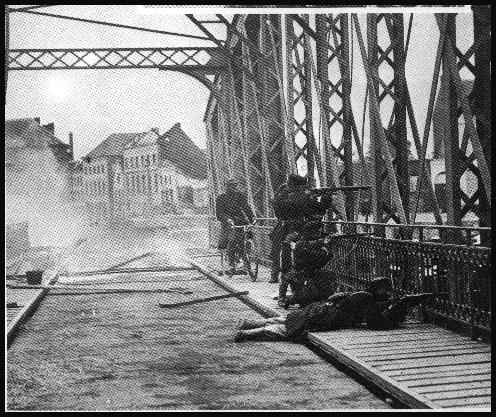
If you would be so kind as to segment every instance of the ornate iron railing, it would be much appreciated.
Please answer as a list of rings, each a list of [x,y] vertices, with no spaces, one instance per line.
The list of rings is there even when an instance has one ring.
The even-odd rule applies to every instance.
[[[455,330],[470,331],[473,337],[486,335],[490,336],[491,318],[491,248],[478,245],[473,238],[483,233],[490,233],[490,228],[458,227],[431,225],[408,225],[341,222],[325,222],[334,231],[330,235],[333,257],[329,265],[333,277],[343,290],[354,290],[363,289],[370,280],[377,277],[387,277],[391,279],[394,290],[397,295],[420,292],[434,292],[439,294],[422,306],[421,312],[423,320],[433,322]],[[276,219],[257,219],[257,225],[254,230],[255,252],[259,262],[269,266],[271,243],[268,235],[276,223]],[[461,244],[448,243],[455,238]],[[211,230],[215,228],[214,221],[211,225]]]

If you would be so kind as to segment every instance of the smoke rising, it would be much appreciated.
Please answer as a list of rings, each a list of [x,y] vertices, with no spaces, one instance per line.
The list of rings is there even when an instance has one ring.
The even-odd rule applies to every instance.
[[[70,199],[69,188],[69,174],[68,167],[62,166],[48,146],[43,146],[28,144],[18,138],[6,137],[5,203],[5,224],[23,222],[28,222],[29,228],[29,240],[32,247],[43,246],[66,247],[74,244],[83,234],[88,222],[84,213],[78,212]]]

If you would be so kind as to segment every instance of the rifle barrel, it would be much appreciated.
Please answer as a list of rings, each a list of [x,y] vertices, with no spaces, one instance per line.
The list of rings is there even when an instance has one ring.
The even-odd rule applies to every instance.
[[[371,186],[343,186],[341,187],[328,187],[316,188],[312,188],[312,191],[323,192],[321,193],[327,192],[336,193],[334,192],[343,191],[352,191],[367,190],[371,189]]]

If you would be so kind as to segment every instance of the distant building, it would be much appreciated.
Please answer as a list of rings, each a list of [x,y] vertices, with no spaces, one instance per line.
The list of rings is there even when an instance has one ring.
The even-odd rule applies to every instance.
[[[82,168],[74,169],[74,184],[83,183],[82,196],[89,211],[97,218],[144,216],[172,213],[176,214],[190,212],[207,212],[206,159],[204,152],[200,150],[182,130],[179,122],[161,136],[157,127],[141,133],[124,133],[111,135],[87,155],[83,160]]]
[[[86,208],[89,215],[95,218],[111,218],[114,214],[114,171],[123,158],[122,154],[124,149],[127,144],[134,140],[140,133],[121,133],[110,135],[94,149],[83,158],[83,183]]]

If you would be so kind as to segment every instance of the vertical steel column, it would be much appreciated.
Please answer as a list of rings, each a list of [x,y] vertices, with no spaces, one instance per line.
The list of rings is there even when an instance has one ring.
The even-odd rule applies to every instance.
[[[473,110],[476,120],[476,125],[477,131],[490,173],[491,173],[491,73],[491,6],[486,5],[482,6],[472,6],[474,22],[474,45],[477,45],[474,52],[475,76],[473,94]],[[489,202],[487,197],[487,193],[482,190],[479,197],[479,225],[482,227],[491,227],[491,211]],[[481,243],[486,244],[490,242],[490,236],[484,233],[481,237]],[[480,184],[479,179],[479,189],[483,188]]]
[[[403,213],[408,224],[409,220],[409,196],[408,145],[406,129],[406,108],[407,92],[405,74],[405,59],[403,14],[381,14],[377,15],[368,15],[368,28],[369,56],[379,107],[386,98],[392,99],[393,107],[389,125],[383,128],[382,121],[378,118],[372,119],[373,110],[371,105],[371,137],[374,163],[374,187],[377,187],[376,194],[377,201],[373,204],[377,221],[386,223],[390,218],[398,223],[402,223]],[[394,156],[382,146],[382,152],[377,152],[376,142],[378,138],[378,129],[385,129],[387,144],[394,149]],[[378,39],[379,25],[381,21],[385,23],[389,37],[388,45],[385,50],[379,46]],[[392,81],[388,83],[381,75],[381,67],[387,64],[394,74]],[[390,158],[393,165],[393,172],[381,172],[380,162],[385,158]],[[395,187],[399,190],[399,201],[394,201],[396,197]]]
[[[351,89],[350,66],[350,54],[349,35],[348,14],[341,14],[339,18],[340,20],[340,25],[342,48],[342,60],[340,61],[342,82],[343,83],[342,90],[343,122],[344,120],[342,141],[344,152],[344,184],[351,187],[354,183],[352,151],[352,129],[353,119],[351,103]],[[354,220],[354,193],[349,193],[345,195],[347,219],[350,221]]]
[[[458,101],[456,92],[456,88],[450,76],[449,64],[446,51],[448,39],[445,44],[442,63],[443,67],[443,71],[441,79],[441,90],[448,91],[447,96],[448,116],[445,120],[445,130],[447,133],[444,137],[446,180],[446,187],[447,225],[461,225],[461,197],[460,182],[461,172],[459,161]],[[445,31],[447,37],[456,43],[456,15],[450,14],[447,17],[447,22]]]
[[[329,38],[330,32],[328,22],[328,17],[325,15],[315,15],[316,25],[315,39],[316,43],[316,65],[317,76],[321,83],[322,89],[321,93],[324,110],[321,114],[321,118],[327,118],[329,127],[331,124],[329,120],[328,109],[331,95],[329,85],[329,71],[328,67],[329,61],[328,55],[329,47]],[[323,176],[324,178],[323,186],[327,186],[330,184],[337,186],[333,180],[331,158],[334,156],[326,150],[331,149],[332,143],[326,143],[329,135],[323,134],[321,140],[325,142],[320,150],[322,157]]]
[[[313,127],[312,89],[312,78],[311,57],[309,56],[311,53],[309,37],[308,33],[303,28],[303,45],[304,49],[303,58],[304,61],[303,72],[299,74],[303,89],[306,118],[307,159],[307,177],[312,187],[315,185],[315,167],[317,151],[316,153],[315,139]],[[304,15],[303,17],[308,24],[308,15]]]
[[[405,67],[406,55],[404,45],[404,26],[402,14],[390,14],[391,30],[391,42],[393,46],[394,78],[393,82],[395,99],[394,108],[394,124],[392,128],[394,145],[396,152],[396,157],[395,157],[398,186],[406,217],[409,221],[410,181],[408,165],[409,159],[409,146],[407,138],[406,113],[407,112],[406,105],[407,94],[405,74]]]
[[[351,106],[351,83],[349,67],[349,38],[348,15],[316,15],[316,31],[315,35],[317,56],[317,76],[322,86],[321,96],[323,104],[321,111],[324,122],[323,127],[328,131],[322,133],[325,144],[327,183],[335,185],[352,185],[354,180],[353,175],[352,146],[352,130],[354,122]],[[348,220],[353,219],[354,209],[353,201],[354,197],[351,193],[338,198],[344,197],[345,203],[341,209],[346,211],[346,217],[341,213],[339,209],[335,211],[339,216]],[[342,130],[337,148],[330,142],[331,133],[330,129],[338,122]],[[337,62],[339,71],[329,66]],[[334,164],[334,157],[338,157],[338,164]],[[332,33],[332,46],[329,38]],[[335,98],[339,99],[339,104],[336,103]],[[329,69],[333,70],[331,75]]]
[[[381,159],[380,141],[378,129],[382,129],[382,126],[377,126],[375,122],[375,117],[372,103],[373,99],[372,95],[375,94],[378,96],[378,81],[374,77],[372,86],[375,91],[369,91],[369,118],[371,167],[372,179],[371,183],[372,189],[372,196],[371,207],[374,222],[379,223],[384,222],[384,211],[382,183],[383,171],[383,165]],[[377,14],[367,14],[368,61],[373,73],[378,72],[377,19]]]
[[[279,63],[282,51],[281,38],[281,16],[275,15],[260,15],[260,50],[263,56],[259,61],[263,62],[262,71],[262,88],[259,95],[259,99],[262,106],[261,112],[265,126],[266,138],[266,152],[269,159],[269,167],[271,182],[274,190],[277,190],[281,184],[285,182],[286,175],[289,170],[285,138],[285,125],[286,121],[283,109],[283,102],[284,98],[282,86],[279,86],[279,74],[282,70]],[[271,27],[274,31],[271,38]],[[272,46],[272,38],[275,42]]]
[[[310,61],[304,47],[309,43],[305,31],[301,28],[301,34],[296,35],[294,26],[294,20],[292,16],[286,16],[286,58],[287,56],[289,114],[293,117],[294,132],[295,156],[299,173],[301,168],[306,168],[307,172],[307,178],[314,183],[314,170],[315,166],[314,155],[315,145],[313,131],[311,81],[311,70]],[[303,141],[302,146],[297,144]],[[306,162],[302,167],[302,162]]]
[[[4,101],[4,105],[6,105],[6,99],[8,80],[8,62],[10,46],[10,13],[9,6],[5,4],[5,80]]]

